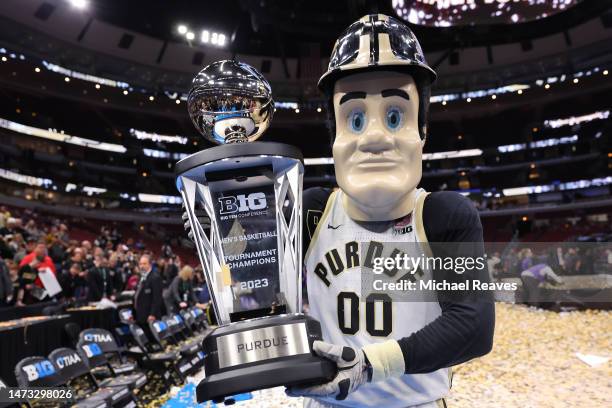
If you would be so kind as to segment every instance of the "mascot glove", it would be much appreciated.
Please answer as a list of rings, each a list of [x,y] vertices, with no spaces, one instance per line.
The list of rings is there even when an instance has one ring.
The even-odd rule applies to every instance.
[[[336,363],[338,371],[334,379],[326,383],[314,386],[302,387],[289,387],[286,392],[289,396],[322,397],[335,397],[336,400],[344,400],[348,394],[354,391],[368,380],[368,369],[369,365],[366,357],[364,353],[361,349],[356,349],[346,346],[332,344],[321,341],[315,341],[313,344],[313,350],[317,355],[328,359]]]

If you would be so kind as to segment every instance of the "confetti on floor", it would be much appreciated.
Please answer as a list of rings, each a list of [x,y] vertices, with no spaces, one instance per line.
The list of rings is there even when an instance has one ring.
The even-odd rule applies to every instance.
[[[498,407],[513,408],[582,407],[586,408],[603,407],[612,407],[612,365],[610,361],[593,368],[577,357],[575,353],[590,354],[604,357],[612,357],[612,312],[591,310],[560,313],[527,307],[522,305],[496,304],[496,326],[493,350],[487,355],[454,368],[453,388],[447,401],[449,408]]]

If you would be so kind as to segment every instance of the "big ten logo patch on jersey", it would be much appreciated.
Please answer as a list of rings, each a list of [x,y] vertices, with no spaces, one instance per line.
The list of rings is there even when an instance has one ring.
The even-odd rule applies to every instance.
[[[220,209],[220,214],[224,215],[261,210],[267,208],[267,202],[265,193],[261,192],[254,192],[247,195],[243,194],[239,194],[235,196],[230,195],[221,197],[218,198]]]
[[[394,258],[419,251],[418,246],[414,243],[384,243],[372,240],[367,242],[350,241],[339,247],[332,248],[324,254],[323,258],[316,265],[313,272],[326,286],[330,287],[333,277],[341,275],[344,272],[353,268],[362,267],[361,272],[363,274],[365,268],[371,272],[380,263],[377,261],[385,257]],[[383,273],[390,278],[398,277],[398,280],[404,280],[415,281],[423,276],[423,271],[419,268],[412,270],[400,270],[396,268],[384,268]]]
[[[409,214],[395,222],[392,231],[392,235],[402,235],[407,234],[413,231],[412,222],[412,213]]]
[[[32,364],[21,367],[23,371],[27,376],[29,382],[46,377],[55,373],[55,370],[51,362],[47,360],[45,360]]]
[[[55,362],[57,366],[61,368],[65,368],[81,362],[82,362],[82,360],[79,355],[75,352],[73,353],[67,354],[56,358]]]
[[[312,238],[323,213],[323,211],[317,210],[311,210],[309,209],[306,214],[306,229],[309,238]]]
[[[88,358],[98,356],[102,354],[102,351],[98,344],[94,343],[89,343],[91,344],[86,344],[82,346],[82,348]]]

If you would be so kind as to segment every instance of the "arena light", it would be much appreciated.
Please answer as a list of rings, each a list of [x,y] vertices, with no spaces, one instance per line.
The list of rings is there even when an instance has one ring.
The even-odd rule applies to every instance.
[[[56,131],[43,129],[21,124],[8,120],[0,118],[0,128],[35,137],[38,137],[50,140],[72,144],[95,149],[120,153],[124,153],[128,150],[124,146],[116,144],[101,142],[95,140],[73,136],[63,133],[59,133]]]
[[[207,30],[203,30],[201,36],[201,42],[206,44],[207,43],[210,41],[210,32]]]
[[[104,78],[75,71],[70,70],[59,65],[50,63],[46,61],[42,61],[43,66],[48,70],[72,78],[104,85],[107,86],[123,88],[128,88],[129,84],[125,82],[116,81],[109,79]]]
[[[298,103],[294,102],[279,101],[274,103],[275,109],[277,108],[280,109],[289,109],[294,110],[299,108]]]
[[[89,196],[105,193],[108,191],[106,188],[97,187],[89,186],[83,186],[80,191],[84,193]],[[65,192],[69,193],[70,192],[78,190],[78,186],[76,184],[72,183],[67,183],[65,186]]]
[[[192,32],[190,31],[186,33],[185,36],[188,41],[192,41],[195,37],[195,34]]]
[[[599,187],[612,185],[612,176],[602,178],[597,178],[589,180],[579,180],[555,184],[551,184],[534,186],[528,186],[504,189],[502,193],[506,196],[511,196],[535,194],[557,191],[561,191],[574,190],[593,187]]]
[[[569,144],[574,144],[578,142],[578,135],[569,136],[558,138],[551,138],[527,143],[523,143],[506,145],[498,146],[497,149],[500,153],[509,153],[528,149],[533,149],[549,147],[560,145]]]
[[[153,149],[143,148],[143,154],[148,157],[159,159],[169,159],[171,158],[175,160],[180,160],[190,155],[185,153],[176,152],[172,153],[165,151]]]
[[[323,157],[321,158],[305,158],[304,160],[304,164],[307,165],[330,165],[334,163],[334,161],[332,157]]]
[[[177,28],[177,32],[182,35],[185,35],[188,31],[188,27],[185,25],[183,24],[179,24]]]
[[[482,155],[483,151],[480,149],[463,149],[465,150],[450,151],[430,153],[423,153],[423,160],[436,160],[457,158],[468,157],[473,157]]]
[[[226,35],[222,33],[211,31],[207,29],[201,30],[200,40],[202,44],[209,44],[221,47],[225,46],[226,42]]]
[[[141,130],[130,128],[129,131],[130,135],[140,140],[149,140],[155,142],[172,143],[187,144],[188,140],[187,137],[180,136],[176,135],[166,135],[148,132]]]
[[[572,126],[591,121],[598,120],[608,119],[610,115],[610,110],[604,111],[597,111],[592,113],[579,116],[573,116],[566,118],[562,118],[549,120],[545,120],[544,123],[545,126],[551,128],[559,128],[565,126]]]
[[[51,187],[53,184],[52,180],[48,179],[25,175],[8,170],[0,168],[0,178],[27,185],[41,187]]]
[[[162,195],[150,194],[138,193],[138,200],[142,202],[150,203],[165,204],[182,204],[181,196],[172,196]]]
[[[83,10],[87,8],[89,4],[90,3],[86,0],[69,0],[69,3],[75,8]]]

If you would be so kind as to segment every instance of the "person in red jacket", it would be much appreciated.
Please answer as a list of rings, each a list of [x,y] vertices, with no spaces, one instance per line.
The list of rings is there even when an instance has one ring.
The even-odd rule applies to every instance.
[[[18,295],[17,305],[36,303],[40,301],[46,296],[43,292],[44,288],[39,276],[40,273],[48,273],[49,269],[56,276],[56,269],[53,260],[48,256],[45,241],[39,241],[33,251],[25,256],[19,264],[20,270],[20,289]]]

